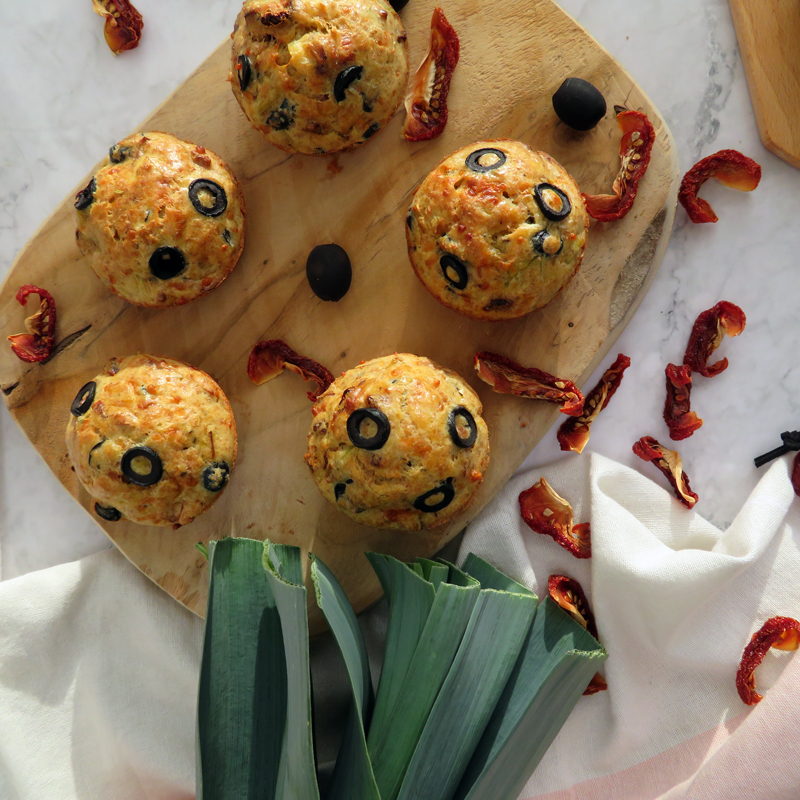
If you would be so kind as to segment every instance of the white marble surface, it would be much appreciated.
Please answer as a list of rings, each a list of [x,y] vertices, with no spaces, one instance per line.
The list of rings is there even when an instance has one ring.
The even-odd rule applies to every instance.
[[[738,303],[749,317],[745,334],[722,345],[721,354],[729,356],[730,368],[712,381],[697,377],[691,399],[706,424],[679,448],[699,498],[697,511],[720,527],[728,526],[759,477],[751,458],[777,445],[781,430],[800,428],[800,378],[796,353],[800,332],[800,274],[796,257],[800,246],[800,173],[764,150],[759,141],[726,0],[642,0],[634,4],[620,0],[561,0],[561,5],[581,22],[636,78],[666,118],[676,141],[683,171],[703,156],[723,148],[738,148],[763,164],[763,181],[756,192],[746,195],[711,184],[703,191],[721,218],[717,225],[693,226],[679,207],[670,246],[653,286],[613,352],[625,352],[633,361],[619,392],[594,430],[588,448],[630,465],[659,480],[656,470],[631,454],[631,443],[646,433],[670,444],[663,421],[664,365],[680,359],[696,314],[723,299]],[[111,143],[127,134],[229,34],[240,0],[138,0],[146,25],[140,49],[113,59],[102,40],[102,21],[93,14],[90,0],[13,3],[3,0],[0,9],[0,181],[0,275],[6,273],[18,251],[60,201],[74,188]],[[3,579],[76,558],[109,546],[103,533],[60,486],[4,409],[0,410],[0,575]],[[552,431],[526,461],[531,466],[562,457]],[[602,369],[586,384],[593,387]]]

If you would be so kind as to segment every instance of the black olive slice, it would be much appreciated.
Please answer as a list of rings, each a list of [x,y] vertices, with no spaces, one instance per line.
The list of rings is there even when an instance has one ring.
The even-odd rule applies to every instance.
[[[351,263],[346,251],[340,246],[336,244],[327,244],[314,247],[308,257],[306,265],[306,275],[310,286],[315,295],[324,301],[338,301],[344,297],[350,287],[352,278],[352,270]]]
[[[463,448],[468,448],[473,446],[477,438],[478,429],[474,418],[470,411],[463,406],[459,406],[450,411],[447,423],[448,431],[453,442],[457,446]],[[466,428],[467,432],[465,436],[461,435],[459,428]]]
[[[471,153],[466,160],[466,166],[474,172],[485,173],[503,166],[507,159],[506,154],[501,150],[494,148],[481,148]]]
[[[80,388],[71,405],[70,409],[73,416],[78,417],[82,415],[88,411],[95,398],[96,390],[96,382],[90,381]]]
[[[409,230],[413,230],[414,216],[413,211],[409,209],[406,219],[406,224]]]
[[[452,286],[457,289],[462,290],[467,286],[469,278],[466,265],[458,258],[450,254],[446,254],[440,258],[440,266],[445,279]]]
[[[334,489],[335,498],[337,501],[345,494],[347,485],[354,483],[352,479],[348,479],[342,482],[335,484]]]
[[[185,258],[181,251],[177,248],[168,246],[163,246],[156,249],[149,258],[149,267],[152,274],[157,278],[162,280],[166,280],[176,277],[185,267]]]
[[[606,113],[607,108],[605,99],[599,90],[589,82],[580,78],[571,77],[566,79],[552,97],[553,108],[558,117],[568,126],[579,131],[586,131],[594,128]]]
[[[379,123],[375,122],[363,133],[363,139],[367,139],[374,135],[379,129],[380,127]]]
[[[548,220],[557,221],[564,219],[569,215],[572,209],[569,199],[565,193],[559,188],[548,183],[539,183],[534,190],[534,197],[543,214]]]
[[[232,246],[233,242],[231,234],[229,230],[225,229],[222,233],[222,237],[228,246]]]
[[[294,116],[296,107],[287,100],[289,99],[284,99],[279,108],[270,113],[266,120],[266,124],[270,126],[273,130],[280,131],[285,130],[292,126],[294,122]]]
[[[96,514],[104,520],[113,522],[121,520],[121,512],[115,508],[102,506],[98,503],[94,503],[94,509]]]
[[[350,415],[347,421],[347,432],[352,443],[357,447],[370,451],[381,449],[388,439],[391,431],[391,427],[388,419],[384,413],[378,409],[372,408],[362,408],[355,411]],[[366,437],[361,431],[363,423],[371,421],[376,429],[372,435]]]
[[[114,144],[109,150],[109,158],[112,163],[120,163],[126,160],[131,153],[132,149],[129,147],[118,144]]]
[[[95,193],[97,186],[95,177],[94,176],[86,187],[76,195],[74,206],[77,210],[84,210],[90,206],[93,202]]]
[[[245,91],[249,84],[252,76],[252,66],[250,58],[246,55],[240,55],[238,58],[239,69],[237,70],[238,74],[238,80],[241,91]]]
[[[132,484],[145,487],[150,486],[158,482],[163,474],[163,464],[157,453],[147,446],[137,446],[129,449],[123,456],[121,460],[121,470],[126,479]],[[150,463],[150,471],[146,473],[140,473],[133,468],[133,462],[137,459],[143,459]]]
[[[220,461],[208,464],[204,469],[202,473],[202,482],[205,489],[214,493],[221,491],[227,483],[230,475],[230,467],[227,462]]]
[[[339,103],[344,101],[346,91],[351,84],[362,76],[363,70],[362,66],[355,65],[347,67],[338,74],[334,82],[334,88],[333,92],[334,98]]]
[[[557,256],[563,250],[563,241],[559,235],[552,231],[545,229],[534,235],[532,239],[532,245],[534,250],[538,253],[548,256]]]
[[[188,191],[189,199],[196,210],[205,216],[216,217],[223,213],[227,207],[227,196],[223,187],[214,181],[206,179],[196,179],[190,185]]]
[[[455,496],[455,489],[453,486],[453,478],[448,478],[437,486],[429,491],[419,496],[413,503],[413,507],[419,511],[432,513],[440,511],[450,505]],[[442,498],[437,500],[438,496]]]

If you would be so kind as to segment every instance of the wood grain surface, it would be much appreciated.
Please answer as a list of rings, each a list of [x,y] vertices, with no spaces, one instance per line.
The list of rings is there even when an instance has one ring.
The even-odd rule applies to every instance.
[[[213,375],[230,398],[237,420],[241,451],[229,486],[211,512],[179,530],[97,521],[130,561],[194,613],[205,612],[207,570],[194,543],[228,535],[275,539],[316,552],[335,572],[358,610],[373,602],[381,592],[362,551],[374,549],[406,559],[435,552],[479,512],[522,462],[560,413],[550,404],[494,394],[474,373],[471,360],[476,350],[493,350],[581,384],[607,353],[646,292],[666,246],[675,210],[678,170],[672,138],[661,117],[629,75],[581,28],[549,0],[508,0],[501,4],[461,0],[444,8],[461,39],[461,59],[452,82],[448,128],[437,141],[412,144],[401,139],[402,112],[361,149],[334,157],[291,156],[274,148],[247,125],[227,82],[230,43],[226,42],[139,128],[169,132],[214,150],[231,165],[243,185],[248,211],[247,240],[242,260],[226,282],[208,296],[182,307],[155,311],[130,305],[106,291],[75,247],[73,196],[67,198],[20,253],[0,293],[0,328],[6,335],[21,331],[27,313],[13,299],[19,284],[33,283],[48,289],[58,302],[58,353],[45,365],[23,364],[5,347],[0,354],[0,387],[10,412],[69,492],[91,513],[91,499],[80,486],[67,459],[63,436],[76,389],[97,374],[109,357],[145,352],[186,360]],[[404,241],[404,220],[414,186],[447,154],[471,141],[499,137],[519,139],[558,158],[587,193],[608,191],[618,168],[619,129],[611,109],[616,104],[646,111],[658,132],[652,159],[631,213],[621,222],[592,225],[582,269],[564,292],[546,308],[517,321],[476,323],[444,308],[429,295],[411,271]],[[394,352],[414,352],[457,371],[480,393],[490,431],[492,460],[475,503],[447,529],[421,533],[381,532],[351,522],[320,496],[303,461],[311,415],[303,379],[291,372],[258,387],[245,374],[251,345],[263,338],[279,338],[338,373],[364,360]],[[563,126],[554,115],[549,97],[571,74],[589,79],[605,94],[610,112],[595,130],[581,135]],[[323,303],[312,294],[305,277],[305,259],[313,245],[336,241],[349,252],[354,270],[352,288],[340,303]],[[433,3],[415,0],[403,12],[415,67],[426,52]]]
[[[793,166],[800,167],[800,4],[794,0],[729,0],[730,5],[760,136],[765,147]]]

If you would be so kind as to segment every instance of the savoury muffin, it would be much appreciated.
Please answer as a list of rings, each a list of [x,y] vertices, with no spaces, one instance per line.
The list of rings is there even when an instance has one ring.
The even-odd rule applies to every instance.
[[[407,354],[397,354],[368,361],[343,374],[316,400],[305,459],[323,496],[359,523],[374,527],[416,530],[441,526],[469,505],[482,480],[489,461],[488,429],[481,416],[482,406],[475,392],[456,374],[425,358]]]
[[[450,309],[478,320],[502,320],[520,317],[549,303],[575,274],[583,257],[589,220],[578,186],[562,166],[546,153],[534,151],[523,143],[508,140],[481,141],[458,150],[438,165],[417,188],[405,224],[410,261],[417,275],[434,297]]]
[[[73,401],[66,436],[67,451],[79,480],[95,501],[95,513],[110,522],[121,518],[147,525],[186,525],[216,502],[227,483],[237,455],[237,432],[231,407],[221,388],[205,373],[179,361],[137,354],[120,360],[112,359],[101,374],[81,388]]]
[[[136,133],[112,147],[105,162],[86,188],[77,195],[75,206],[78,211],[77,244],[100,279],[116,294],[135,305],[164,307],[182,304],[202,296],[220,284],[236,265],[244,245],[245,203],[236,179],[222,159],[204,148],[161,132]]]
[[[406,34],[399,17],[386,0],[247,0],[237,19],[233,35],[231,83],[236,98],[252,125],[264,134],[273,145],[293,153],[320,154],[339,152],[364,143],[384,126],[403,102],[408,76],[408,48]]]

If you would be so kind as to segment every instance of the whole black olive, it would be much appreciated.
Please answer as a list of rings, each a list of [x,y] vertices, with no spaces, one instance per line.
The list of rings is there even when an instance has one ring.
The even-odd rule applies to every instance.
[[[540,183],[534,189],[534,196],[537,203],[543,214],[548,220],[555,221],[559,221],[567,217],[570,213],[572,209],[570,201],[566,194],[560,188],[548,183]]]
[[[506,162],[507,158],[506,154],[501,150],[494,148],[482,148],[471,153],[467,158],[465,163],[468,168],[474,172],[485,173],[500,167]]]
[[[76,195],[74,206],[78,210],[84,210],[90,206],[93,202],[95,193],[97,186],[95,177],[94,176],[86,187]]]
[[[544,228],[532,237],[532,245],[535,252],[548,256],[556,256],[563,250],[563,240],[554,232]],[[557,243],[557,247],[553,246]]]
[[[90,381],[80,388],[71,405],[70,409],[73,416],[78,417],[82,415],[88,411],[95,398],[96,390],[96,382]]]
[[[455,490],[453,486],[453,478],[448,478],[433,489],[419,496],[413,503],[413,507],[419,511],[432,513],[440,511],[450,505],[455,496]],[[438,496],[441,496],[441,500],[435,501]]]
[[[345,100],[345,93],[349,86],[355,81],[361,78],[363,71],[363,66],[354,65],[344,68],[336,77],[334,83],[334,88],[333,92],[334,98],[339,103]]]
[[[462,290],[467,286],[469,278],[466,265],[458,258],[450,254],[446,254],[440,258],[440,266],[445,279],[452,286],[457,289]]]
[[[391,432],[391,427],[388,419],[384,413],[378,409],[372,408],[361,408],[353,412],[348,418],[346,427],[351,442],[358,448],[372,451],[381,449],[388,439]],[[375,429],[374,434],[365,436],[362,432],[362,424],[371,422]]]
[[[245,91],[249,84],[252,76],[252,66],[250,58],[246,55],[240,55],[238,58],[238,63],[239,67],[238,71],[238,80],[241,91]]]
[[[163,474],[163,465],[161,459],[155,451],[145,446],[135,446],[126,451],[121,460],[121,470],[125,478],[132,484],[144,487],[150,486],[158,482]],[[150,463],[150,471],[146,473],[140,473],[133,468],[133,462],[137,459],[143,459]]]
[[[114,144],[109,150],[109,158],[112,163],[120,163],[125,161],[131,152],[131,148],[119,145],[120,144]]]
[[[451,410],[447,422],[448,431],[453,442],[457,446],[463,448],[468,448],[473,446],[477,438],[478,429],[473,416],[469,410],[462,406],[459,406]],[[468,429],[466,435],[462,436],[459,427]]]
[[[227,209],[227,196],[223,187],[214,181],[206,179],[196,179],[190,185],[188,191],[189,199],[196,210],[201,214],[211,217],[217,217]],[[203,200],[211,201],[210,205]]]
[[[104,520],[113,522],[121,520],[121,512],[115,508],[102,506],[98,503],[94,503],[94,507],[95,513]]]
[[[166,280],[176,277],[185,267],[185,258],[182,253],[178,248],[167,246],[163,246],[156,249],[149,258],[149,269],[154,276],[162,280]]]
[[[352,269],[350,260],[345,250],[337,244],[327,244],[314,247],[307,258],[306,269],[307,280],[314,294],[324,301],[338,301],[344,297],[350,287],[352,278]]]
[[[202,473],[202,482],[205,489],[214,493],[221,491],[227,483],[230,475],[230,466],[224,461],[212,462],[205,467]]]
[[[279,108],[270,113],[266,120],[266,124],[276,131],[286,130],[293,125],[296,106],[288,101],[288,99],[284,99]]]
[[[398,12],[406,6],[409,0],[390,0],[390,4],[395,11]]]
[[[566,79],[552,97],[553,108],[558,117],[568,126],[579,131],[586,131],[594,128],[606,113],[607,108],[605,99],[599,90],[589,82],[580,78],[571,77]]]

